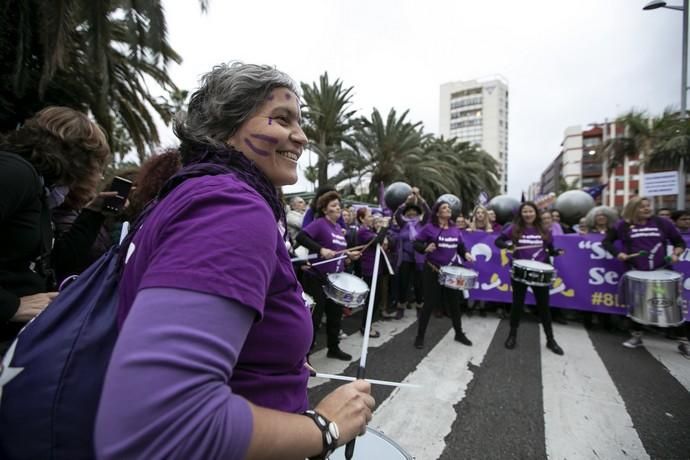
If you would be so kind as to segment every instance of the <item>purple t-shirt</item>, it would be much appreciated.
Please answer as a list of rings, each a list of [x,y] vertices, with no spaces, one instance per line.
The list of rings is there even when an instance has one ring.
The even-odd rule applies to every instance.
[[[642,251],[647,251],[647,255],[631,258],[627,262],[637,270],[654,270],[662,267],[667,264],[664,259],[667,254],[667,240],[683,240],[675,226],[669,220],[662,218],[654,218],[649,220],[644,224],[628,224],[623,220],[619,220],[614,227],[619,238],[623,243],[624,251],[629,254],[633,254]]]
[[[291,412],[301,412],[308,407],[306,390],[309,371],[303,366],[313,337],[311,317],[302,297],[302,290],[296,278],[287,250],[270,207],[257,192],[231,174],[188,179],[167,196],[148,218],[128,249],[127,261],[120,286],[118,321],[122,324],[138,292],[147,288],[179,288],[228,298],[256,312],[256,320],[245,341],[229,384],[234,392],[261,406]]]
[[[376,246],[372,243],[362,254],[360,260],[360,264],[362,275],[370,277],[373,276],[376,251]],[[363,225],[359,229],[357,235],[357,244],[367,244],[378,235],[368,227]],[[379,269],[383,268],[381,267],[382,260],[379,265]]]
[[[431,222],[422,228],[416,239],[427,244],[431,243],[435,243],[437,248],[432,252],[426,254],[426,260],[437,266],[454,265],[459,265],[458,245],[464,246],[461,231],[457,226],[451,226],[446,229],[442,229]]]
[[[523,232],[516,245],[517,247],[532,246],[537,246],[533,248],[519,249],[513,251],[513,260],[522,259],[534,260],[546,263],[550,263],[550,260],[547,249],[548,245],[544,240],[537,228],[533,227],[526,227]],[[513,225],[511,224],[504,229],[500,234],[511,240],[512,240]]]
[[[309,237],[323,247],[329,249],[336,251],[340,251],[347,248],[347,243],[344,235],[344,231],[340,224],[332,222],[325,217],[321,217],[313,221],[307,226],[303,230]],[[344,269],[345,259],[340,259],[313,267],[313,270],[323,274],[342,272]],[[316,263],[326,259],[319,257],[313,262]],[[343,256],[340,253],[337,257]]]

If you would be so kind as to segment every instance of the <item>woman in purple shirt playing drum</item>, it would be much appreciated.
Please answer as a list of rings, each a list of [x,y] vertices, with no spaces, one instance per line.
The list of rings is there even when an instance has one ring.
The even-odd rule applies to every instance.
[[[308,249],[312,253],[318,254],[315,264],[330,259],[334,260],[316,265],[305,272],[303,280],[306,292],[314,298],[316,305],[312,318],[314,333],[314,340],[324,312],[326,313],[327,357],[347,361],[352,359],[351,355],[341,350],[339,346],[339,338],[343,307],[325,295],[323,287],[328,282],[326,278],[328,274],[344,272],[346,262],[343,256],[355,260],[359,258],[359,251],[348,251],[344,228],[337,222],[341,219],[341,206],[340,195],[334,191],[330,191],[319,197],[316,207],[317,211],[316,219],[307,225],[296,237],[297,242]]]
[[[562,252],[553,248],[551,233],[546,231],[541,220],[537,206],[531,202],[524,202],[520,206],[512,224],[506,227],[496,240],[496,246],[502,249],[513,249],[513,260],[532,260],[548,264],[549,256],[562,254]],[[549,292],[550,286],[541,286],[531,285],[533,291],[545,334],[547,338],[546,346],[557,355],[564,355],[563,351],[554,338],[549,307]],[[510,332],[504,346],[508,349],[514,349],[517,342],[517,332],[528,286],[525,282],[512,278],[512,303],[510,315]]]
[[[644,197],[634,197],[627,203],[622,214],[622,219],[618,221],[614,227],[610,229],[602,243],[602,247],[619,260],[625,263],[630,270],[651,271],[667,267],[677,262],[684,251],[686,246],[682,237],[671,221],[665,218],[654,216],[650,200]],[[622,344],[628,348],[636,348],[643,345],[642,336],[642,328],[638,323],[632,322],[632,337]],[[681,342],[678,349],[684,356],[688,356],[688,345]],[[623,246],[621,252],[613,245],[616,240],[620,240]],[[667,257],[667,246],[669,242],[673,247],[671,255]],[[686,334],[690,341],[690,326],[686,323]]]
[[[459,291],[444,286],[439,283],[439,268],[448,265],[459,265],[458,258],[473,262],[473,257],[466,249],[460,231],[451,219],[451,208],[447,202],[441,201],[435,204],[430,213],[432,222],[422,228],[415,240],[415,250],[426,255],[426,259],[423,273],[424,299],[424,305],[420,316],[417,335],[415,339],[415,347],[419,349],[423,348],[425,332],[434,307],[442,307],[447,311],[451,318],[455,332],[455,340],[470,347],[472,343],[462,330],[461,311],[461,302],[465,301]]]
[[[311,343],[312,325],[278,222],[285,221],[284,209],[278,197],[277,187],[297,182],[297,162],[307,141],[301,126],[298,87],[290,77],[272,67],[237,63],[217,66],[203,77],[201,87],[192,95],[186,116],[175,124],[184,167],[176,177],[188,178],[150,208],[128,247],[125,267],[120,283],[119,304],[120,333],[107,371],[95,428],[95,451],[99,459],[285,459],[324,458],[336,447],[364,432],[374,404],[368,383],[360,380],[337,388],[314,407],[317,414],[308,410],[306,356]]]

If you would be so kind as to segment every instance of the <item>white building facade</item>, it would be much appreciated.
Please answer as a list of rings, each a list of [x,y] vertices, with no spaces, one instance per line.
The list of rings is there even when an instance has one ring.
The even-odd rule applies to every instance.
[[[451,138],[455,137],[462,141],[472,142],[478,145],[498,161],[500,175],[499,180],[502,194],[507,192],[508,151],[508,124],[509,100],[508,81],[502,77],[492,77],[484,79],[452,82],[441,85],[440,92],[439,134],[446,138]]]

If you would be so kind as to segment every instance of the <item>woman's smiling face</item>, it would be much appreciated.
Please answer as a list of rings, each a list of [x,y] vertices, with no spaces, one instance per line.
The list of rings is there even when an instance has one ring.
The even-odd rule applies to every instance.
[[[243,153],[247,158],[253,161],[275,186],[280,186],[294,184],[297,180],[297,162],[307,142],[307,139],[300,125],[301,122],[298,97],[290,89],[281,87],[273,90],[268,97],[255,113],[242,124],[235,134],[228,139],[227,143]]]

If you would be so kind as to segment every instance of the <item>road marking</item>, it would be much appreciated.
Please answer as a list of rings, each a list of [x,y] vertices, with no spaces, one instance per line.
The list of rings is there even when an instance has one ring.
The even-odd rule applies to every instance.
[[[398,334],[401,333],[413,324],[416,324],[416,315],[414,311],[407,311],[405,316],[401,320],[378,321],[372,325],[372,329],[379,331],[381,335],[379,338],[369,338],[369,349],[379,347],[386,343]],[[327,349],[322,349],[310,355],[310,362],[312,366],[317,372],[333,374],[340,374],[350,365],[350,361],[343,361],[326,357]],[[353,361],[358,361],[361,353],[363,336],[358,330],[344,339],[340,340],[340,348],[353,356]],[[313,388],[328,382],[328,380],[318,379],[310,379],[308,383],[308,388]]]
[[[481,364],[495,333],[500,320],[495,318],[463,318],[463,327],[468,336],[473,342],[473,346],[467,347],[454,341],[454,332],[452,328],[444,337],[419,363],[415,370],[407,375],[404,381],[421,385],[423,389],[396,388],[386,400],[376,409],[371,425],[399,444],[418,460],[434,460],[440,457],[445,447],[444,439],[448,434],[456,417],[455,405],[465,397],[467,386],[474,377],[474,373],[468,369],[468,362],[477,367]],[[411,353],[413,348],[410,342]]]
[[[686,390],[690,392],[690,361],[682,356],[678,350],[678,341],[645,335],[643,339],[644,345],[648,352],[664,365],[670,373]]]
[[[541,356],[545,434],[547,456],[551,459],[590,459],[594,458],[611,459],[649,459],[648,455],[628,413],[625,404],[605,366],[595,349],[585,329],[578,325],[555,328],[555,337],[565,352],[564,356],[556,355],[544,347]],[[545,344],[545,336],[541,330],[541,343]],[[626,351],[621,346],[621,353]]]

